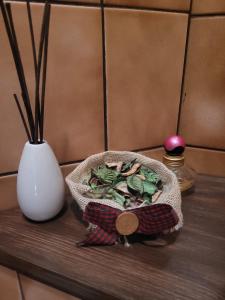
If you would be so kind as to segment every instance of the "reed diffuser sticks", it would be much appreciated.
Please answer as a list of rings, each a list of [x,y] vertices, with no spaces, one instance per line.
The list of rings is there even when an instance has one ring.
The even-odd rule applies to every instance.
[[[19,98],[14,92],[13,96],[17,106],[27,137],[30,143],[37,144],[43,143],[44,114],[46,81],[47,66],[48,44],[49,30],[51,6],[48,0],[45,2],[42,20],[41,34],[37,52],[35,43],[33,25],[30,1],[27,0],[26,6],[28,18],[30,35],[31,36],[32,52],[34,65],[35,81],[35,100],[34,111],[32,111],[31,99],[28,90],[23,65],[19,48],[10,4],[0,0],[0,5],[6,31],[13,57],[20,85],[22,102],[23,106],[20,103]]]

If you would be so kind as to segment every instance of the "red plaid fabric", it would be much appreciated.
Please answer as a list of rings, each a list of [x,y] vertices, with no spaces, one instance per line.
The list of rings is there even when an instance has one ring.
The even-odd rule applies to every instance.
[[[93,245],[110,245],[115,244],[119,236],[118,232],[116,231],[115,222],[117,218],[123,211],[110,207],[106,205],[93,202],[90,202],[86,207],[83,217],[84,220],[98,226],[94,230],[90,231],[87,237],[80,245],[84,246]],[[159,233],[165,230],[174,227],[178,223],[178,219],[177,215],[174,210],[170,205],[166,204],[156,204],[154,205],[128,210],[137,216],[139,220],[139,226],[136,232],[137,233],[148,235],[155,234]]]
[[[94,228],[96,229],[90,231],[86,239],[80,243],[78,243],[78,246],[82,246],[97,245],[114,245],[116,242],[118,238],[118,234],[115,232],[107,233],[109,232],[105,231],[99,227]]]

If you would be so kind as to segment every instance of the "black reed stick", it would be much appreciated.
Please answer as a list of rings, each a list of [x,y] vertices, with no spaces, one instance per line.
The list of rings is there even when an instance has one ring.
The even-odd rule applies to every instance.
[[[42,20],[42,25],[39,45],[38,58],[35,43],[33,26],[30,2],[31,1],[27,0],[27,9],[32,48],[35,73],[35,112],[34,110],[35,119],[32,111],[30,98],[27,87],[24,70],[19,49],[12,14],[10,4],[4,4],[3,0],[0,0],[0,5],[6,30],[15,64],[18,77],[21,89],[21,94],[27,117],[27,122],[24,115],[23,110],[19,102],[18,97],[14,93],[14,98],[16,102],[26,133],[30,143],[42,143],[43,141],[44,106],[45,98],[47,63],[48,41],[50,13],[50,6],[49,0],[46,1]],[[41,96],[40,93],[40,82],[41,84]],[[42,74],[41,78],[41,70],[43,69]],[[43,68],[42,66],[42,60],[43,62]]]
[[[47,7],[48,10],[47,15],[47,19],[45,32],[44,49],[44,55],[42,80],[42,84],[41,103],[41,107],[40,124],[40,141],[43,142],[43,138],[44,120],[45,97],[46,81],[47,66],[48,48],[49,30],[51,7],[49,3]]]
[[[34,65],[35,73],[35,78],[37,78],[37,59],[35,43],[34,34],[32,18],[31,11],[30,2],[27,0],[26,5],[27,3],[27,9],[29,25],[30,30],[31,40],[33,56]]]
[[[45,33],[47,21],[48,8],[47,8],[49,4],[47,3],[45,3],[44,11],[42,21],[41,35],[40,38],[38,55],[37,68],[36,90],[35,95],[35,142],[38,143],[38,130],[40,122],[40,82],[41,70],[43,54],[44,43],[45,37]]]
[[[21,84],[22,95],[23,97],[24,103],[27,113],[28,121],[31,129],[32,139],[34,138],[34,122],[32,110],[28,91],[25,78],[23,66],[21,59],[20,53],[17,40],[13,21],[10,4],[8,2],[6,5],[6,15],[8,12],[8,17],[10,29],[12,40],[12,52],[14,51],[15,54],[16,64],[18,67],[18,74],[19,80]]]
[[[34,35],[33,25],[32,18],[30,3],[28,0],[26,2],[27,6],[27,10],[29,25],[31,40],[33,56],[34,67],[35,75],[35,84],[37,84],[38,77],[38,73],[37,58],[35,42]],[[37,142],[36,139],[38,140],[38,134],[36,126],[36,105],[35,107],[35,142]],[[40,109],[38,106],[38,114],[37,118],[40,118]],[[36,91],[35,94],[36,96]]]
[[[18,108],[23,124],[29,141],[31,144],[31,137],[29,131],[24,115],[17,96],[16,94],[13,94],[14,98]]]

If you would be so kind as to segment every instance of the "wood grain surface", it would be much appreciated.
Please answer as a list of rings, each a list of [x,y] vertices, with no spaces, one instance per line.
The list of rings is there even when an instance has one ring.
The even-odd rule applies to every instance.
[[[183,197],[184,228],[178,233],[170,236],[167,246],[159,247],[148,246],[138,242],[127,248],[121,245],[101,247],[81,248],[76,247],[75,242],[83,239],[85,235],[85,226],[79,221],[80,216],[77,209],[73,203],[68,205],[64,212],[54,220],[44,223],[34,223],[27,220],[22,216],[19,209],[8,210],[0,213],[0,263],[27,275],[84,299],[113,299],[192,300],[225,300],[225,179],[199,175],[194,193]]]

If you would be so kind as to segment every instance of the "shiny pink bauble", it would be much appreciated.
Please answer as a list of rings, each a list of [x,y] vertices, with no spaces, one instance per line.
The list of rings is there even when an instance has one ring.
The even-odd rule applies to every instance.
[[[183,138],[184,137],[182,137],[178,135],[174,135],[169,137],[165,140],[164,145],[165,149],[168,151],[172,151],[178,147],[186,148],[185,147],[185,142]]]

